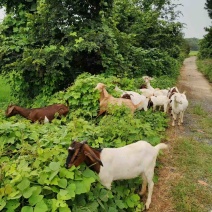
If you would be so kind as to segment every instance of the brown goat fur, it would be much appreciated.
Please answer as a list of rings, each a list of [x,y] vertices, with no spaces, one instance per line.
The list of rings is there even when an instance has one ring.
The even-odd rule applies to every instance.
[[[69,107],[63,104],[54,104],[41,108],[36,108],[28,109],[15,105],[9,105],[5,113],[6,117],[10,117],[18,114],[26,118],[27,119],[31,120],[33,123],[37,121],[41,123],[43,123],[46,117],[50,123],[55,117],[55,116],[57,112],[59,117],[67,115],[69,111]]]
[[[102,83],[98,83],[95,89],[96,91],[96,89],[100,91],[100,110],[98,115],[100,115],[108,110],[108,106],[111,105],[117,105],[119,106],[124,105],[126,106],[130,109],[132,114],[134,113],[137,108],[143,104],[143,102],[138,103],[140,104],[134,105],[130,99],[120,98],[116,98],[109,94],[105,88],[106,86]]]

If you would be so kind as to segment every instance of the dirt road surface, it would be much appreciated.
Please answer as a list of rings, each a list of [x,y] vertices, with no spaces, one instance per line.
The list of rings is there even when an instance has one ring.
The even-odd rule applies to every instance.
[[[155,185],[152,197],[152,202],[148,211],[149,212],[177,212],[174,208],[173,200],[172,196],[171,191],[172,186],[176,179],[180,178],[181,176],[177,169],[173,164],[174,157],[172,153],[175,146],[175,142],[176,138],[183,137],[190,137],[195,136],[193,132],[197,129],[202,128],[198,124],[198,120],[193,114],[188,111],[192,110],[197,104],[210,114],[212,119],[212,86],[204,76],[197,70],[196,62],[196,57],[190,57],[185,60],[181,69],[181,73],[178,82],[177,86],[180,92],[186,91],[186,95],[188,99],[189,103],[189,107],[185,113],[184,120],[184,124],[181,126],[172,127],[170,122],[170,126],[167,130],[168,141],[166,143],[170,145],[169,152],[162,155],[159,158],[161,164],[160,168],[155,170],[159,177],[158,181]],[[212,141],[209,137],[200,136],[202,137],[195,137],[196,141],[205,142],[211,145]]]

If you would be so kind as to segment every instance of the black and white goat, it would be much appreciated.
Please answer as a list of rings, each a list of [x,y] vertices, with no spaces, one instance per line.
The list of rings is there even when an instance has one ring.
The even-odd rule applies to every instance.
[[[123,147],[117,148],[104,148],[101,150],[90,147],[86,142],[78,142],[74,141],[68,149],[68,156],[66,160],[66,168],[72,167],[73,165],[78,166],[83,162],[94,171],[99,174],[100,181],[106,188],[111,189],[111,185],[114,180],[132,179],[138,176],[141,176],[143,180],[142,183],[142,188],[139,194],[142,195],[146,192],[147,183],[148,185],[148,193],[147,200],[145,205],[147,210],[151,202],[151,198],[153,190],[154,185],[153,180],[154,170],[158,153],[160,149],[166,149],[167,145],[163,143],[158,144],[154,147],[146,141],[138,141],[132,144],[127,145]]]

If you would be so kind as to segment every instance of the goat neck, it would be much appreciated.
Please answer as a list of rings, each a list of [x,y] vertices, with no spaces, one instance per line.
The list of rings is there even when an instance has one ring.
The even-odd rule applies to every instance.
[[[100,95],[100,102],[104,99],[109,97],[110,96],[106,89],[104,88],[103,88]]]
[[[13,107],[11,112],[7,115],[8,117],[13,116],[17,114],[21,115],[23,117],[28,118],[29,115],[31,111],[31,109],[27,109],[19,106],[13,105],[15,106],[11,106]]]
[[[93,161],[88,157],[86,157],[85,160],[85,164],[92,170],[99,174],[100,170],[100,166],[101,166],[99,162],[95,162]],[[93,152],[100,161],[100,154],[102,150],[103,149],[95,149],[90,147],[90,150],[91,148]]]

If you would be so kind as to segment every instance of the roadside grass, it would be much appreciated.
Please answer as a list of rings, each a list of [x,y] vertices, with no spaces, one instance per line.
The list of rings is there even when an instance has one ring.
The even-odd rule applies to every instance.
[[[196,104],[193,108],[193,113],[199,115],[206,116],[207,114],[202,107],[201,104]]]
[[[198,115],[198,129],[192,131],[192,136],[184,136],[177,138],[174,142],[173,155],[173,165],[175,166],[181,177],[177,178],[173,183],[172,192],[175,207],[176,211],[181,212],[210,212],[212,209],[212,142],[212,119],[211,115],[206,113],[201,106],[197,104],[197,105],[192,107],[190,111],[196,119]]]
[[[206,59],[202,60],[198,59],[196,62],[199,72],[200,71],[204,74],[211,84],[212,82],[212,59]]]
[[[197,56],[198,52],[199,51],[190,51],[189,56]]]

